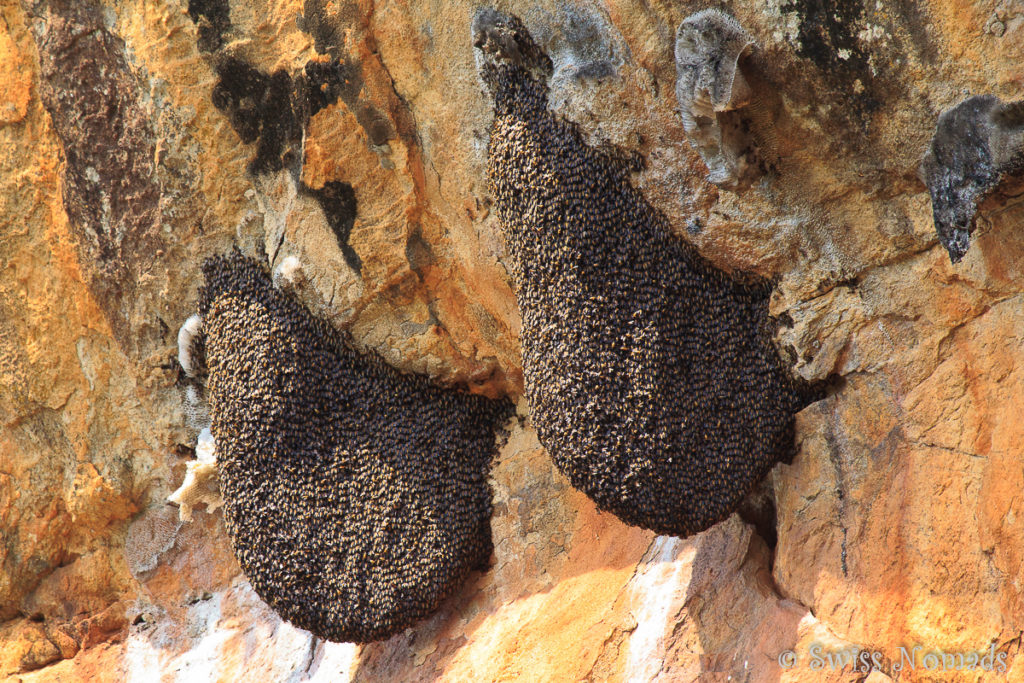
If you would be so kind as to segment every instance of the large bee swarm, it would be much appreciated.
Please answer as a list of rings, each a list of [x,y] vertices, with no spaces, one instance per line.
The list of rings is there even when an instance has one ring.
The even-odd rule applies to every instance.
[[[728,516],[774,463],[791,452],[793,414],[807,402],[793,384],[770,340],[769,286],[764,282],[742,283],[713,267],[671,233],[667,222],[630,183],[626,164],[586,145],[574,126],[548,112],[544,60],[520,20],[491,11],[479,14],[473,26],[482,78],[494,97],[495,117],[490,133],[488,170],[523,322],[521,339],[526,393],[541,442],[572,484],[625,521],[663,533],[684,536],[700,531]]]
[[[399,373],[378,358],[357,354],[340,334],[272,285],[271,277],[257,263],[237,254],[209,259],[204,265],[205,284],[200,297],[209,378],[207,387],[228,533],[238,562],[258,594],[284,618],[324,639],[363,642],[387,638],[432,613],[444,599],[457,590],[472,570],[487,568],[492,548],[490,533],[491,499],[486,476],[496,447],[495,426],[509,413],[510,404],[433,386],[424,378]]]

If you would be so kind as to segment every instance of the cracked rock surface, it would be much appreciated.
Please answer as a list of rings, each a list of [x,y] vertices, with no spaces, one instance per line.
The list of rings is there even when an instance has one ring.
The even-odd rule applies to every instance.
[[[1024,679],[1024,497],[1024,203],[1015,195],[979,205],[969,251],[954,265],[936,236],[928,190],[916,172],[941,115],[973,94],[1020,100],[1024,17],[1012,2],[739,0],[723,4],[759,48],[744,62],[744,79],[756,96],[741,112],[766,171],[742,194],[718,190],[689,142],[676,110],[674,44],[678,24],[701,7],[684,3],[509,1],[498,8],[519,15],[552,61],[550,108],[578,126],[587,143],[641,163],[631,180],[678,234],[720,268],[753,271],[776,282],[769,310],[783,322],[776,339],[797,376],[830,382],[830,395],[796,416],[797,455],[768,476],[775,498],[777,543],[773,546],[737,515],[685,541],[625,526],[569,486],[538,443],[523,394],[517,309],[486,177],[491,104],[477,75],[470,24],[478,3],[338,0],[15,0],[0,6],[0,674],[22,680],[479,680],[862,681],[865,672],[811,670],[809,649],[863,648],[886,656],[869,680],[924,680],[921,672],[895,671],[900,645],[920,644],[926,651],[1006,653],[1006,680]],[[220,510],[196,509],[184,525],[165,498],[181,484],[198,435],[187,416],[187,378],[177,362],[177,331],[195,307],[201,260],[236,246],[282,274],[306,306],[400,369],[518,402],[520,419],[491,468],[493,564],[425,621],[387,641],[361,646],[325,643],[282,622],[255,596],[232,557]],[[984,673],[950,672],[942,680],[986,680]],[[794,650],[798,665],[780,670],[778,654]]]

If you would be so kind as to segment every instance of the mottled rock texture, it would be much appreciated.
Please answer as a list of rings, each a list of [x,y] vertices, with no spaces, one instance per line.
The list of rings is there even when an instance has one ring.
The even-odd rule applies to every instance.
[[[1024,205],[1014,192],[979,206],[970,248],[955,266],[936,237],[929,192],[916,173],[940,115],[974,94],[1019,101],[1024,80],[1024,12],[1009,0],[735,1],[717,5],[736,19],[758,47],[742,66],[751,100],[734,113],[757,146],[764,173],[743,192],[720,190],[689,143],[676,110],[674,45],[678,25],[705,4],[632,2],[501,2],[499,9],[519,15],[553,62],[549,109],[578,125],[588,144],[644,163],[631,181],[684,239],[720,268],[750,270],[777,281],[769,309],[784,323],[777,339],[798,375],[812,381],[835,375],[829,396],[796,416],[796,458],[772,471],[778,543],[736,516],[684,542],[627,527],[569,487],[538,444],[523,395],[518,315],[485,175],[491,103],[478,77],[469,25],[478,3],[322,0],[14,0],[0,6],[0,674],[34,680],[623,680],[878,681],[1022,679],[1024,561]],[[519,402],[521,418],[491,472],[493,564],[426,621],[390,640],[366,646],[328,645],[278,620],[239,575],[218,510],[181,525],[165,498],[181,481],[196,438],[185,413],[185,378],[176,361],[176,331],[196,306],[201,260],[236,246],[277,270],[291,256],[303,264],[299,295],[308,307],[398,368]],[[901,646],[929,651],[1006,653],[1004,674],[897,670]],[[815,671],[809,653],[815,645],[834,652],[857,646],[884,654],[883,672]],[[781,651],[794,650],[796,667],[779,668]]]

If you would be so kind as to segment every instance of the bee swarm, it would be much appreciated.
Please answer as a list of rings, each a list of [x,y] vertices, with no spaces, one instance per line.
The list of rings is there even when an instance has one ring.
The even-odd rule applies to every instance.
[[[774,463],[791,452],[793,415],[811,398],[794,385],[770,340],[769,283],[740,281],[714,267],[672,233],[667,222],[630,183],[628,165],[586,145],[576,128],[546,110],[550,63],[518,19],[485,9],[473,21],[474,44],[480,51],[481,77],[493,96],[495,117],[490,133],[488,170],[523,322],[521,339],[526,394],[540,439],[570,483],[628,523],[679,536],[694,534],[727,517]]]
[[[471,570],[486,569],[492,549],[490,531],[491,497],[486,475],[496,446],[495,428],[510,412],[510,404],[434,386],[426,378],[400,373],[375,356],[356,353],[347,338],[273,286],[270,275],[255,262],[238,253],[211,258],[204,265],[205,285],[199,296],[209,377],[207,386],[227,528],[236,557],[256,592],[284,618],[328,640],[363,642],[386,638],[427,616],[460,587]]]

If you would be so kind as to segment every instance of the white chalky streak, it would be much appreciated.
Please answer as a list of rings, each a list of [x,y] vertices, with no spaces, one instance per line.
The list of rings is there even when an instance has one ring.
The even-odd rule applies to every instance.
[[[628,667],[625,678],[638,682],[655,680],[662,668],[665,658],[665,636],[673,630],[668,621],[679,602],[675,599],[683,585],[689,582],[694,545],[676,537],[658,536],[647,553],[629,587],[633,606],[632,613],[638,625],[629,641]]]

